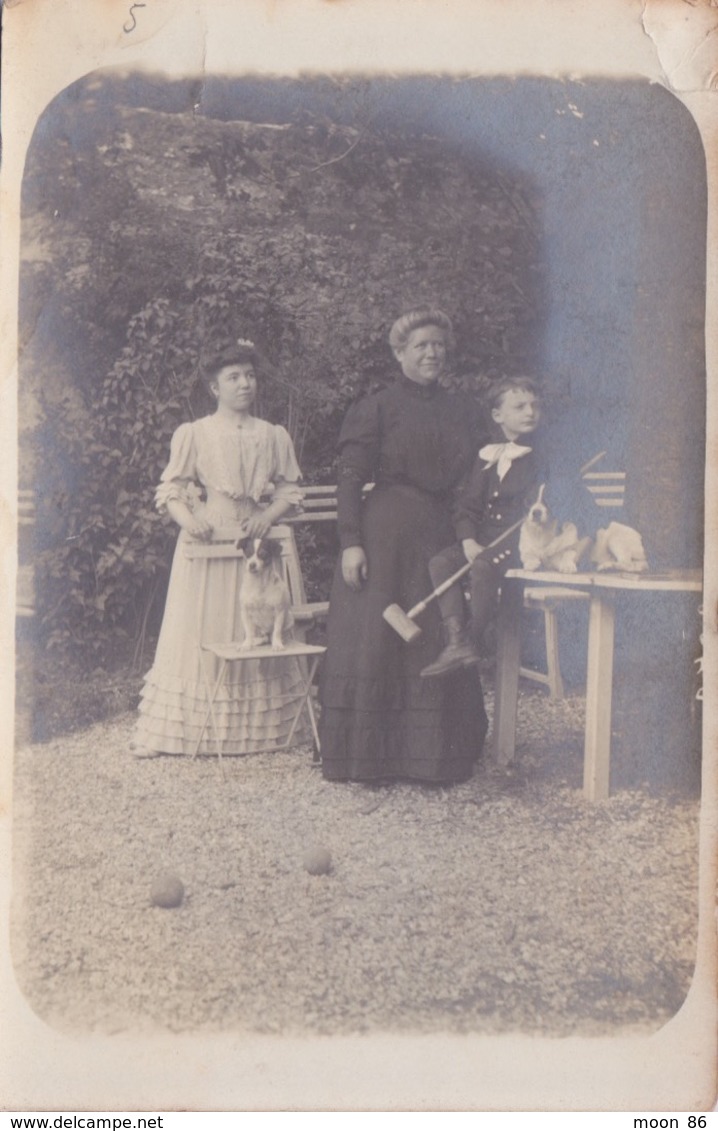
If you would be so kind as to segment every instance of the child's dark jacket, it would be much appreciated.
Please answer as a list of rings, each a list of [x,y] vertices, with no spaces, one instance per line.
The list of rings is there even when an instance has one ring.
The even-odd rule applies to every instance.
[[[454,523],[458,541],[471,538],[486,546],[512,525],[525,516],[531,503],[535,501],[540,484],[546,481],[547,465],[540,446],[540,437],[535,433],[525,439],[516,442],[522,447],[530,447],[531,451],[513,460],[503,479],[499,478],[497,462],[487,467],[487,460],[478,455],[454,505]],[[506,443],[506,436],[498,429],[488,438],[487,443]]]

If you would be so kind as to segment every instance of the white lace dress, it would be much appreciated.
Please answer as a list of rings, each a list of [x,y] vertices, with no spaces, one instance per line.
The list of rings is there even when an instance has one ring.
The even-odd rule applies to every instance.
[[[189,558],[184,550],[191,537],[181,529],[175,551],[155,661],[143,684],[137,735],[138,746],[171,754],[193,754],[207,715],[207,683],[202,667],[202,655],[212,685],[218,668],[210,653],[200,653],[200,643],[242,640],[238,598],[245,563],[242,558]],[[255,418],[241,429],[222,416],[214,415],[180,426],[173,436],[170,458],[155,496],[161,511],[171,499],[182,499],[216,528],[237,525],[258,507],[263,496],[301,503],[300,472],[289,435],[284,428]],[[275,748],[286,742],[301,692],[301,675],[296,657],[230,662],[213,711],[224,754],[242,754]],[[208,728],[198,752],[216,754],[216,745]],[[206,502],[199,502],[199,487],[206,493]]]

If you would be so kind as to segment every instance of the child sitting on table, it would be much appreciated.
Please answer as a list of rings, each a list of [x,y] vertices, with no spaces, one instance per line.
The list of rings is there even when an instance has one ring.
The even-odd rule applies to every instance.
[[[459,581],[438,599],[446,645],[435,661],[422,670],[421,677],[442,676],[458,668],[478,663],[482,635],[493,613],[502,577],[507,569],[520,567],[517,530],[485,558],[479,557],[483,549],[524,516],[545,478],[544,469],[532,438],[541,418],[540,393],[530,379],[518,377],[503,379],[492,392],[489,405],[494,426],[492,442],[482,447],[455,506],[454,521],[458,541],[430,559],[429,569],[434,588],[470,561],[471,635],[467,629],[464,593]]]

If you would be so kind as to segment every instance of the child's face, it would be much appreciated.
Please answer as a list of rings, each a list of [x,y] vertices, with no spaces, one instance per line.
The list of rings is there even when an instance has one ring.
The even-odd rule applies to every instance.
[[[532,433],[539,423],[541,415],[541,406],[537,397],[531,392],[518,389],[510,389],[504,395],[500,405],[492,410],[492,417],[495,422],[500,425],[508,440],[515,440],[522,436]]]

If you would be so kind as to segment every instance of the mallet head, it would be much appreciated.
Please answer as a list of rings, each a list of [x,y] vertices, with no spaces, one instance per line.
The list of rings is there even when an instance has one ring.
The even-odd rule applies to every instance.
[[[398,604],[394,604],[385,608],[382,615],[385,620],[401,637],[406,643],[410,643],[417,639],[421,634],[421,630],[412,619],[411,620]]]

